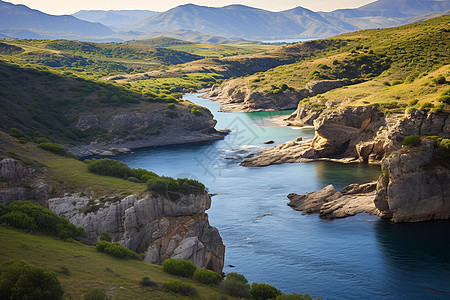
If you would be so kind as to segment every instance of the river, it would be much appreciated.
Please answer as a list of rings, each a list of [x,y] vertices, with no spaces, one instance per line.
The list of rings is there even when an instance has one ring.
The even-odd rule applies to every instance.
[[[216,128],[229,128],[233,131],[222,141],[141,149],[116,158],[135,168],[144,168],[166,176],[195,178],[203,182],[214,195],[211,208],[208,212],[211,225],[217,227],[226,246],[226,252],[224,272],[238,272],[244,274],[250,282],[258,282],[272,284],[286,293],[310,293],[312,297],[326,299],[450,299],[450,221],[409,224],[392,224],[377,217],[363,214],[352,217],[330,221],[322,220],[316,215],[305,216],[287,206],[289,193],[308,193],[332,184],[338,189],[352,183],[361,183],[375,180],[379,174],[379,167],[362,164],[347,165],[328,162],[317,162],[275,165],[261,168],[246,168],[238,165],[243,158],[256,150],[273,145],[264,145],[264,141],[273,140],[277,144],[302,136],[306,139],[312,139],[315,130],[308,128],[277,127],[273,125],[274,117],[291,112],[225,113],[218,112],[220,104],[193,95],[185,95],[185,99],[209,108],[218,122]]]

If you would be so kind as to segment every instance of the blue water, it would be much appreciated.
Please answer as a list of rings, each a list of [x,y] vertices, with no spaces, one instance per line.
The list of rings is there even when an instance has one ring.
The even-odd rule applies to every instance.
[[[310,293],[312,297],[320,297],[324,299],[450,299],[450,221],[409,224],[392,224],[377,217],[361,214],[353,217],[331,221],[322,220],[316,215],[304,216],[288,207],[286,195],[292,192],[299,193],[313,192],[332,183],[337,190],[351,183],[360,183],[377,179],[380,167],[361,164],[346,165],[327,162],[319,162],[275,165],[262,168],[247,168],[239,166],[239,162],[250,153],[267,146],[262,142],[274,139],[275,145],[301,136],[310,140],[314,134],[313,129],[306,129],[272,126],[273,120],[277,115],[291,112],[235,113],[217,113],[220,104],[187,94],[185,98],[210,109],[218,121],[216,128],[229,128],[234,131],[222,141],[185,145],[158,147],[140,150],[116,158],[133,167],[145,168],[162,175],[194,178],[203,182],[214,195],[212,206],[208,212],[211,224],[218,228],[226,247],[225,267],[224,272],[238,272],[244,274],[250,282],[262,282],[274,285],[286,293]]]

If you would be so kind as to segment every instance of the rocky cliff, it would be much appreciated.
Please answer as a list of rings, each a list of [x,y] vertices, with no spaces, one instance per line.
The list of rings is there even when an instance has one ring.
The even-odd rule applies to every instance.
[[[140,108],[126,110],[119,113],[107,114],[89,114],[80,116],[76,125],[77,128],[84,132],[103,132],[95,140],[89,143],[83,143],[69,147],[69,150],[78,156],[82,157],[99,154],[108,155],[114,154],[119,149],[133,149],[154,146],[177,144],[223,139],[224,133],[216,131],[214,127],[217,123],[208,109],[204,108],[198,108],[198,113],[194,114],[187,112],[185,108],[178,108],[171,110],[164,109],[150,111]]]
[[[275,94],[272,91],[266,92],[252,90],[248,85],[242,85],[238,82],[242,79],[236,79],[227,81],[220,86],[215,86],[203,96],[215,101],[223,103],[221,107],[221,111],[229,112],[234,111],[243,111],[245,112],[271,110],[281,110],[296,109],[300,100],[323,93],[333,89],[343,87],[345,82],[337,80],[332,80],[310,81],[303,89],[297,90],[291,90],[281,91]]]
[[[343,162],[367,162],[373,164],[380,164],[383,157],[401,147],[401,143],[405,137],[411,135],[448,137],[450,133],[450,119],[448,113],[435,113],[417,110],[410,115],[402,115],[386,116],[371,106],[362,106],[330,110],[323,112],[314,122],[316,133],[314,139],[310,141],[295,140],[269,148],[245,160],[242,164],[246,166],[266,166],[270,164],[300,162],[315,160],[331,160]]]
[[[97,241],[100,233],[106,232],[110,233],[114,242],[118,242],[137,253],[145,253],[145,262],[159,264],[171,257],[190,260],[199,268],[207,268],[220,273],[223,267],[225,247],[216,228],[210,226],[207,215],[205,211],[210,207],[211,199],[208,193],[200,194],[178,195],[179,199],[173,200],[166,196],[158,195],[148,195],[141,198],[134,195],[121,199],[98,200],[94,201],[79,195],[66,195],[65,197],[48,199],[49,208],[59,215],[64,216],[77,226],[83,226],[87,233],[86,243],[93,243]]]
[[[139,253],[145,253],[145,261],[158,264],[171,257],[190,260],[200,268],[207,268],[221,273],[223,268],[225,247],[217,229],[210,225],[205,211],[211,207],[211,196],[206,193],[187,194],[173,193],[166,195],[148,193],[140,197],[133,195],[124,198],[116,196],[108,198],[102,197],[98,199],[90,198],[81,194],[67,194],[62,197],[48,199],[52,193],[50,187],[58,184],[51,180],[47,168],[40,165],[26,165],[15,159],[7,158],[0,161],[0,204],[9,204],[15,201],[30,200],[48,207],[59,215],[65,217],[77,226],[83,226],[88,235],[84,242],[91,244],[97,241],[100,233],[109,231],[114,242],[118,242],[130,249]]]
[[[395,222],[414,222],[428,220],[450,218],[450,174],[448,166],[441,166],[436,161],[437,141],[424,141],[422,147],[402,147],[402,141],[409,135],[436,136],[449,139],[450,135],[450,121],[449,114],[444,112],[436,113],[417,110],[410,115],[385,116],[370,106],[327,111],[314,120],[316,134],[313,140],[305,141],[299,139],[275,146],[244,160],[242,166],[266,166],[271,164],[301,162],[316,160],[327,160],[343,162],[366,162],[381,165],[383,173],[375,189],[359,193],[360,188],[352,188],[337,192],[330,186],[311,194],[305,195],[289,194],[290,206],[305,213],[316,213],[325,218],[343,217],[362,212],[379,215]]]
[[[374,202],[380,213],[383,218],[388,218],[395,222],[414,222],[437,219],[450,219],[450,174],[449,169],[441,165],[437,157],[437,151],[436,142],[432,141],[424,141],[421,146],[415,147],[407,147],[393,153],[382,160],[382,174],[379,179],[377,187],[377,194]]]

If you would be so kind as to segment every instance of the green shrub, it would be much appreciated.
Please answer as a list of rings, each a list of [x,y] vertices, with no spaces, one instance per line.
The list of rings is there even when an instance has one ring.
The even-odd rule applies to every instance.
[[[50,142],[47,138],[43,137],[37,137],[33,139],[33,142],[39,144],[44,143],[48,143]]]
[[[418,100],[417,99],[413,99],[409,101],[407,105],[409,107],[415,106],[418,102]]]
[[[401,80],[394,80],[393,82],[392,80],[391,86],[393,86],[398,85],[403,83],[403,81]]]
[[[445,104],[444,103],[440,103],[438,104],[434,107],[433,111],[437,113],[444,111],[445,107]]]
[[[421,141],[421,139],[419,135],[412,135],[405,137],[405,138],[402,143],[403,146],[416,146],[420,145]]]
[[[309,294],[303,294],[305,295],[299,294],[295,294],[295,293],[293,294],[285,294],[277,296],[276,300],[313,300],[310,296]]]
[[[191,262],[183,259],[179,259],[169,258],[162,263],[163,270],[167,273],[174,275],[176,275],[189,278],[193,276],[193,275],[196,270],[196,266]]]
[[[282,294],[280,290],[271,285],[260,283],[253,283],[251,286],[251,290],[250,292],[251,296],[255,299],[274,299],[278,296]]]
[[[442,75],[440,75],[432,79],[432,82],[435,84],[445,84],[446,82],[446,78]]]
[[[27,264],[24,260],[14,260],[0,265],[0,294],[2,299],[62,299],[64,292],[62,287],[55,273],[46,271],[39,267]]]
[[[106,158],[101,159],[94,159],[85,161],[88,165],[88,170],[91,172],[102,175],[116,177],[126,179],[131,176],[131,169],[124,163],[119,161]]]
[[[54,143],[48,142],[44,143],[42,143],[38,145],[38,147],[45,150],[56,154],[62,156],[67,156],[67,152],[65,148],[64,147]]]
[[[104,241],[111,242],[112,238],[110,234],[107,232],[102,232],[99,236],[99,240],[102,241]]]
[[[433,108],[434,105],[432,103],[426,102],[424,103],[420,106],[421,111],[422,110],[428,110],[432,108]]]
[[[442,139],[439,143],[438,149],[437,153],[439,157],[448,163],[450,159],[450,139]]]
[[[85,294],[84,295],[84,299],[87,300],[103,300],[108,299],[108,298],[105,291],[98,289],[93,289],[95,290],[91,290]]]
[[[278,94],[282,92],[282,90],[277,88],[278,89],[274,89],[273,92],[273,94]]]
[[[163,284],[163,288],[167,291],[187,296],[196,297],[198,296],[198,292],[196,291],[195,287],[190,284],[182,282],[175,280],[169,280]]]
[[[409,107],[407,110],[407,114],[411,114],[415,112],[416,110],[417,112],[417,109],[413,107]]]
[[[205,269],[201,268],[203,269],[198,269],[194,272],[193,279],[197,281],[204,284],[213,285],[218,285],[222,280],[222,276],[219,274],[213,271]]]
[[[135,252],[130,250],[124,246],[119,243],[115,242],[116,243],[112,243],[105,241],[100,241],[95,244],[95,247],[97,251],[105,253],[117,258],[130,259],[135,259],[140,260],[140,256],[136,253]]]
[[[64,218],[57,215],[49,209],[30,201],[16,201],[7,206],[3,214],[0,218],[0,223],[5,223],[13,227],[30,231],[42,233],[58,237],[64,239],[82,237],[86,236],[86,233],[82,227],[77,227]]]
[[[158,178],[159,176],[153,172],[143,169],[139,168],[137,169],[132,169],[131,172],[131,177],[134,177],[138,179],[142,182],[146,182],[151,178]]]
[[[166,176],[159,177],[155,174],[157,177],[151,176],[147,181],[147,190],[151,191],[162,192],[185,192],[194,193],[203,192],[206,190],[205,186],[201,183],[195,180],[183,178],[174,179],[170,177],[164,177]]]
[[[195,108],[191,108],[190,113],[197,116],[202,116],[203,114],[199,109]]]
[[[249,296],[250,290],[250,285],[249,285],[247,280],[244,275],[233,272],[226,274],[226,278],[219,284],[219,288],[223,290],[228,294],[231,296],[236,297],[245,298]]]
[[[22,137],[26,137],[25,136],[24,132],[16,128],[11,128],[9,134],[13,137],[17,138],[18,139]]]

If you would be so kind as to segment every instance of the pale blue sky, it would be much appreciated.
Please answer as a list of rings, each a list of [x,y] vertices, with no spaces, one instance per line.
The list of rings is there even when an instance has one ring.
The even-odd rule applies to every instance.
[[[23,4],[31,8],[40,10],[47,13],[54,14],[70,14],[83,9],[93,10],[92,9],[112,10],[123,9],[139,9],[159,11],[164,11],[182,4],[193,3],[198,5],[218,7],[233,4],[241,4],[273,11],[279,11],[301,6],[316,11],[329,11],[341,8],[355,8],[374,1],[375,0],[230,0],[218,0],[214,1],[210,0],[193,0],[189,1],[181,0],[131,0],[127,1],[121,0],[4,0],[16,4]]]

